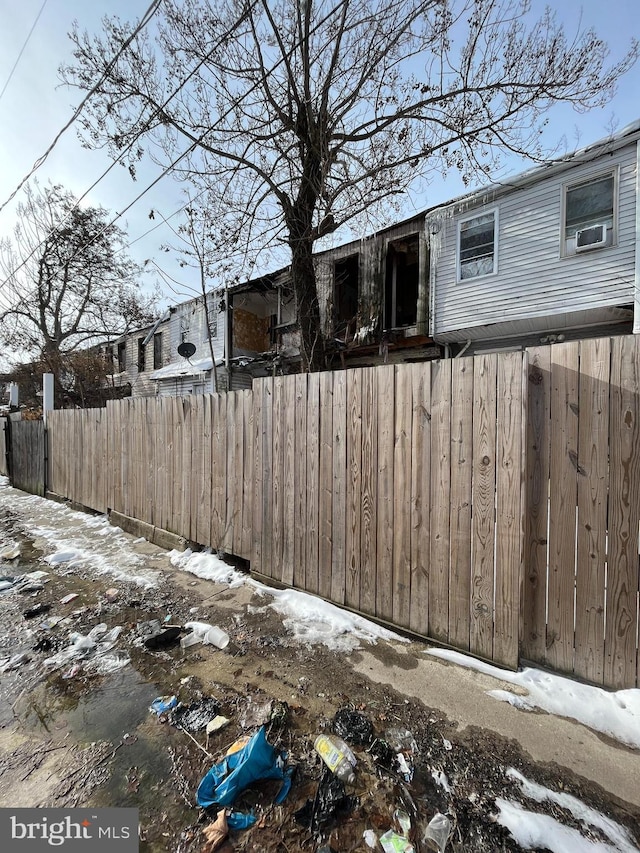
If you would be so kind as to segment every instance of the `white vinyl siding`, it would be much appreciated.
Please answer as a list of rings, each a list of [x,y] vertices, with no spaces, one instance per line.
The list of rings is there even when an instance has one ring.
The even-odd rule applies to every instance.
[[[592,163],[575,166],[565,172],[547,178],[543,175],[535,184],[506,194],[486,207],[478,204],[449,217],[440,216],[439,225],[428,230],[431,235],[432,283],[432,333],[436,335],[490,324],[632,303],[634,290],[636,190],[636,146],[635,142],[610,155],[601,156]],[[613,246],[562,257],[562,245],[564,238],[563,205],[564,188],[601,176],[618,172],[617,207],[617,239]],[[497,271],[495,275],[458,280],[457,270],[458,222],[494,210],[499,209],[500,238],[496,253]]]

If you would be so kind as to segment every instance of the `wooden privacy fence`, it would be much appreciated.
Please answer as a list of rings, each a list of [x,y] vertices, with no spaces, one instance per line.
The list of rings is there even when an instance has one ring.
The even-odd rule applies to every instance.
[[[256,481],[252,569],[381,619],[514,667],[518,659],[519,586],[523,533],[521,508],[523,399],[522,357],[520,353],[481,357],[260,380],[254,383],[255,476]]]
[[[42,420],[19,420],[8,418],[3,420],[2,443],[0,450],[2,457],[2,473],[9,474],[13,487],[44,497],[45,491],[46,444],[44,424]]]
[[[251,391],[239,391],[221,395],[186,397],[132,398],[108,403],[106,409],[82,410],[61,410],[50,413],[48,422],[50,451],[48,489],[102,513],[111,509],[192,541],[249,559],[250,551],[252,475],[251,428]]]
[[[638,651],[638,560],[640,513],[640,338],[628,336],[450,360],[256,380],[253,390],[220,395],[114,401],[102,410],[53,412],[49,418],[49,489],[102,512],[110,508],[189,539],[251,560],[253,571],[510,667],[523,658],[615,688],[640,686]]]

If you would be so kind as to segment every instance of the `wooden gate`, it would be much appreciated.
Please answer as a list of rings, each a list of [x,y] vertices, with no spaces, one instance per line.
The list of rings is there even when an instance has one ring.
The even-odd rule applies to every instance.
[[[18,420],[8,419],[7,424],[9,428],[9,473],[12,486],[27,492],[41,496],[45,495],[45,460],[46,456],[44,424],[42,420]]]

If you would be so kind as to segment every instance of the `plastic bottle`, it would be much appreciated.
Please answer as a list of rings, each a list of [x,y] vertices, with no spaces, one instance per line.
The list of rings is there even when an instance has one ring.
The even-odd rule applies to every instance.
[[[334,775],[347,784],[354,785],[356,777],[353,769],[356,764],[356,758],[347,744],[340,738],[332,734],[321,734],[316,739],[314,745],[315,750]]]

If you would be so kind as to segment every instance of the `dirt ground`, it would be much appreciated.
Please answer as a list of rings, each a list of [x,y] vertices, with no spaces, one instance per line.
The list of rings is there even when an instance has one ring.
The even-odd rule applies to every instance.
[[[256,784],[237,801],[234,808],[252,809],[258,822],[247,830],[231,831],[225,850],[288,853],[331,849],[339,853],[371,850],[362,834],[372,829],[378,837],[393,826],[397,809],[409,815],[415,850],[426,850],[419,840],[428,821],[438,811],[449,815],[453,828],[447,851],[515,851],[520,849],[496,819],[496,796],[522,801],[527,809],[544,811],[566,825],[577,825],[570,812],[558,806],[526,799],[507,771],[509,767],[554,790],[571,794],[638,834],[640,812],[634,806],[614,799],[600,787],[551,764],[537,764],[514,742],[473,726],[462,731],[435,710],[355,671],[360,652],[344,656],[320,646],[303,646],[288,634],[279,616],[247,586],[231,591],[173,569],[163,551],[140,544],[149,561],[165,570],[165,583],[152,591],[60,566],[44,566],[20,519],[3,509],[0,515],[0,536],[21,541],[21,557],[0,564],[0,575],[16,575],[42,567],[51,573],[43,589],[25,594],[11,590],[0,597],[0,659],[23,651],[29,659],[0,676],[0,806],[128,806],[140,809],[141,851],[207,851],[204,832],[213,818],[195,805],[195,792],[202,777],[240,736],[251,734],[264,723],[271,744],[287,753],[287,764],[294,767],[291,792],[281,805],[273,805],[281,784],[278,780]],[[335,791],[323,814],[322,764],[312,747],[317,734],[331,731],[337,711],[351,720],[369,720],[373,734],[361,745],[349,740],[358,760],[355,787]],[[127,665],[102,675],[82,665],[50,670],[43,662],[67,646],[69,631],[86,634],[100,622],[123,628],[116,647],[131,657]],[[232,639],[224,651],[202,645],[148,649],[140,643],[140,623],[153,619],[175,626],[196,619],[222,627]],[[201,729],[188,732],[148,710],[154,697],[174,694],[187,706],[211,696],[230,725],[207,736]],[[52,605],[46,616],[66,620],[47,630],[38,627],[42,618],[24,619],[23,610],[40,603]],[[391,642],[380,642],[367,650],[390,668],[403,658]],[[112,586],[119,592],[113,602],[104,593]],[[65,605],[59,600],[70,593],[79,596]],[[397,762],[398,751],[405,756],[406,765]]]

